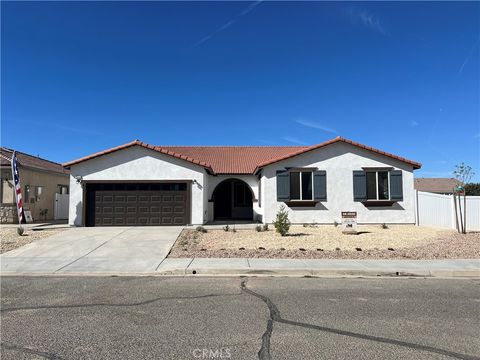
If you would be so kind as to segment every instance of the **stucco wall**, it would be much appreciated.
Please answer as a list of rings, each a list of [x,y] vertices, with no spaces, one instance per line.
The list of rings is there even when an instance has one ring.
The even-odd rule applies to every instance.
[[[290,219],[293,223],[326,223],[341,222],[341,211],[357,211],[358,223],[414,223],[414,201],[413,168],[409,165],[397,160],[387,157],[344,143],[337,143],[329,146],[312,151],[271,165],[262,170],[262,205],[264,205],[264,222],[270,222],[274,221],[276,213],[283,203],[276,200],[276,171],[285,169],[285,167],[316,167],[320,170],[326,170],[327,182],[327,201],[319,203],[314,207],[289,207]],[[392,167],[402,171],[403,183],[403,200],[390,207],[365,207],[362,203],[353,201],[353,170],[362,170],[362,167]]]
[[[215,176],[208,176],[208,199],[211,199],[214,191],[218,184],[225,180],[230,179],[236,179],[244,181],[251,189],[254,195],[254,199],[258,200],[259,195],[258,186],[258,176],[250,175],[219,175]],[[254,200],[253,205],[254,219],[261,219],[263,212],[263,207],[259,207],[259,202]],[[212,221],[214,217],[214,213],[213,202],[208,202],[208,221]]]
[[[69,225],[82,226],[83,204],[83,191],[82,184],[78,184],[73,176],[82,176],[84,181],[106,181],[163,180],[197,180],[191,187],[191,223],[196,224],[204,224],[204,212],[202,204],[204,205],[205,171],[203,167],[150,150],[139,146],[135,146],[71,166],[70,192]]]
[[[69,176],[65,175],[27,168],[20,166],[19,171],[25,210],[30,210],[34,221],[52,220],[54,218],[55,194],[60,192],[58,185],[69,186]],[[6,170],[2,170],[3,191],[2,198],[2,203],[15,203],[15,201],[11,171]],[[42,193],[38,198],[35,195],[35,187],[40,186],[43,188]],[[25,190],[26,185],[30,185],[30,200],[26,199]],[[40,211],[47,209],[46,217],[40,215]]]

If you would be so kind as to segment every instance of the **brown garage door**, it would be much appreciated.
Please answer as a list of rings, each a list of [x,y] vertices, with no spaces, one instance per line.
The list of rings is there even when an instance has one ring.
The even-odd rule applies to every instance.
[[[147,184],[143,183],[113,184],[87,184],[87,226],[149,226],[172,225],[184,225],[189,222],[188,187],[186,183],[161,183]]]

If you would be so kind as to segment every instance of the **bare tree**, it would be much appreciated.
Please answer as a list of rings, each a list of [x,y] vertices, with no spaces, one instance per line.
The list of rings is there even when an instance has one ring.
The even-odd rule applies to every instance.
[[[454,192],[454,196],[458,196],[458,209],[460,220],[460,226],[457,230],[460,232],[465,234],[467,230],[466,225],[466,198],[465,185],[470,182],[471,179],[475,174],[470,166],[466,165],[462,162],[461,164],[457,165],[453,173],[456,179],[459,183],[457,187]],[[461,196],[463,192],[464,207],[463,205],[463,219],[462,219]],[[457,216],[457,212],[455,215]]]

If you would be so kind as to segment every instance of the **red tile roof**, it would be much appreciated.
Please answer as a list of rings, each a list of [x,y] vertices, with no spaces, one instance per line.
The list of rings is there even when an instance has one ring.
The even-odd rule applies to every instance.
[[[461,184],[459,181],[453,178],[416,178],[414,181],[414,188],[419,191],[446,194],[453,193],[456,187]]]
[[[116,147],[103,151],[63,164],[66,168],[75,164],[123,149],[134,146],[140,146],[190,162],[204,167],[210,172],[216,174],[253,174],[257,170],[267,165],[326,146],[338,142],[343,142],[392,158],[405,162],[411,165],[416,169],[420,168],[421,164],[404,158],[339,137],[314,146],[155,146],[144,143],[138,140]]]
[[[297,146],[163,146],[160,148],[170,150],[176,153],[185,154],[192,158],[198,159],[210,165],[216,174],[253,174],[259,163],[270,161],[280,156],[285,156],[305,148]]]
[[[53,172],[61,174],[69,174],[69,171],[62,166],[61,164],[54,162],[35,156],[27,154],[22,152],[16,151],[17,160],[20,165],[23,166],[41,170]],[[5,147],[0,147],[0,166],[11,166],[11,161],[13,150]]]

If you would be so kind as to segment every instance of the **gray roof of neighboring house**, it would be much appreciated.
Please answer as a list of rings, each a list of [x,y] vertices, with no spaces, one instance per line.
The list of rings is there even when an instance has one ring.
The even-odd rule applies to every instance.
[[[453,193],[455,188],[460,183],[456,179],[452,178],[416,178],[414,181],[414,188],[419,191],[438,193]]]
[[[65,175],[69,174],[69,170],[65,169],[61,164],[51,161],[35,156],[27,154],[22,152],[16,151],[17,160],[20,165],[23,166],[35,169],[52,172]],[[11,166],[11,161],[12,155],[14,150],[4,147],[0,147],[0,164],[2,167],[7,166]]]

